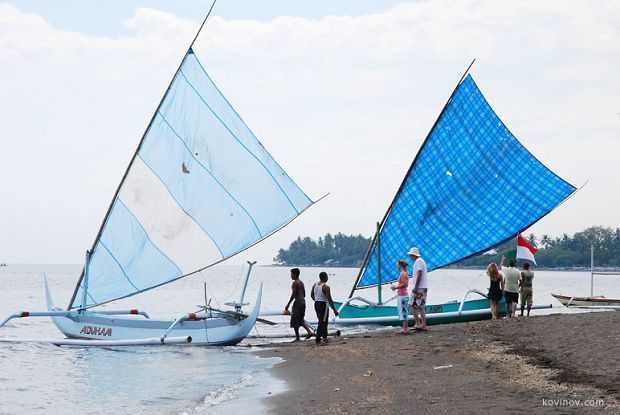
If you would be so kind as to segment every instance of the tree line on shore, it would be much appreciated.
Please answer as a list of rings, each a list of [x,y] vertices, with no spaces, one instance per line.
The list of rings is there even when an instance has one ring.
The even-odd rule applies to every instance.
[[[333,235],[328,233],[317,240],[307,237],[299,237],[291,243],[287,249],[280,249],[274,260],[277,264],[295,266],[327,265],[331,266],[354,267],[360,265],[371,240],[361,235],[345,235],[341,233]]]
[[[555,238],[543,233],[540,237],[532,234],[523,237],[531,244],[537,247],[536,260],[539,267],[557,268],[574,267],[590,267],[590,246],[594,246],[595,266],[600,267],[620,267],[620,228],[615,229],[599,226],[593,226],[573,235],[565,234]],[[302,266],[321,265],[353,267],[360,265],[372,239],[359,235],[345,235],[341,233],[333,235],[329,233],[315,240],[309,237],[299,237],[286,249],[280,249],[274,260],[277,264],[292,266]],[[510,252],[516,249],[516,237],[491,250],[468,259],[458,262],[455,266],[485,266],[492,262],[498,262],[502,255],[509,256]]]

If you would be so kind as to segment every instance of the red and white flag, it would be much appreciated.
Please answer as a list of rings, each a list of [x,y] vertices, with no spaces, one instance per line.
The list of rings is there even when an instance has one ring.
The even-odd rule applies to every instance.
[[[536,264],[534,255],[538,249],[529,244],[519,233],[517,240],[517,244],[516,257],[518,259],[528,260]]]

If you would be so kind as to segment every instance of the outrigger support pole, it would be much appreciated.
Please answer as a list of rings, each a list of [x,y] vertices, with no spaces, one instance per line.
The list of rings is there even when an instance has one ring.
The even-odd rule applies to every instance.
[[[241,312],[241,307],[250,303],[244,303],[244,298],[250,275],[252,268],[257,262],[255,261],[247,261],[248,267],[246,272],[243,286],[241,291],[240,298],[238,302],[226,302],[225,305],[234,307],[237,312]]]
[[[34,317],[75,317],[80,311],[68,311],[64,310],[62,311],[43,311],[39,312],[25,311],[15,312],[4,319],[0,324],[0,329],[10,321],[17,318]],[[129,310],[104,310],[97,312],[98,314],[111,315],[141,315],[148,319],[150,316],[146,312],[135,309]]]

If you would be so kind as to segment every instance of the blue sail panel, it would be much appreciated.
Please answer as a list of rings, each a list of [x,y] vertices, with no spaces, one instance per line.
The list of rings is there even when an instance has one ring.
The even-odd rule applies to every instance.
[[[575,188],[543,165],[512,134],[491,108],[472,78],[469,74],[458,87],[419,152],[380,229],[381,269],[381,283],[397,280],[396,261],[406,259],[409,248],[415,246],[419,248],[429,270],[440,268],[489,249],[516,235],[550,212],[574,192]],[[374,244],[357,286],[361,288],[377,285],[378,281],[377,248]]]
[[[198,271],[232,256],[270,235],[295,218],[313,203],[266,150],[215,85],[191,49],[183,61],[143,138],[96,243],[89,269],[87,304],[82,305],[83,278],[79,283],[70,308],[90,307],[133,295],[173,281]]]

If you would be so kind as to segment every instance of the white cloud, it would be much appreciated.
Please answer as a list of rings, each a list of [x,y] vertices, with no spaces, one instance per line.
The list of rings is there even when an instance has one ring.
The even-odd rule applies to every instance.
[[[298,234],[316,235],[329,231],[371,233],[374,221],[380,219],[422,141],[461,74],[473,56],[479,59],[473,69],[474,77],[502,119],[530,150],[561,175],[578,185],[589,179],[586,189],[532,230],[541,233],[573,232],[592,224],[619,225],[614,207],[620,200],[612,191],[618,184],[617,164],[620,84],[616,70],[620,65],[620,30],[616,21],[620,11],[619,2],[453,1],[438,0],[403,4],[381,13],[356,17],[329,16],[319,20],[282,16],[269,21],[227,20],[213,15],[195,48],[211,75],[260,139],[297,182],[314,197],[331,190],[332,195],[273,238],[246,254],[265,261]],[[9,4],[0,4],[0,136],[3,144],[0,154],[0,230],[0,259],[4,261],[55,262],[78,262],[92,241],[112,195],[137,142],[198,24],[155,9],[141,8],[125,24],[128,33],[115,37],[98,37],[56,29],[39,16],[22,12]]]

